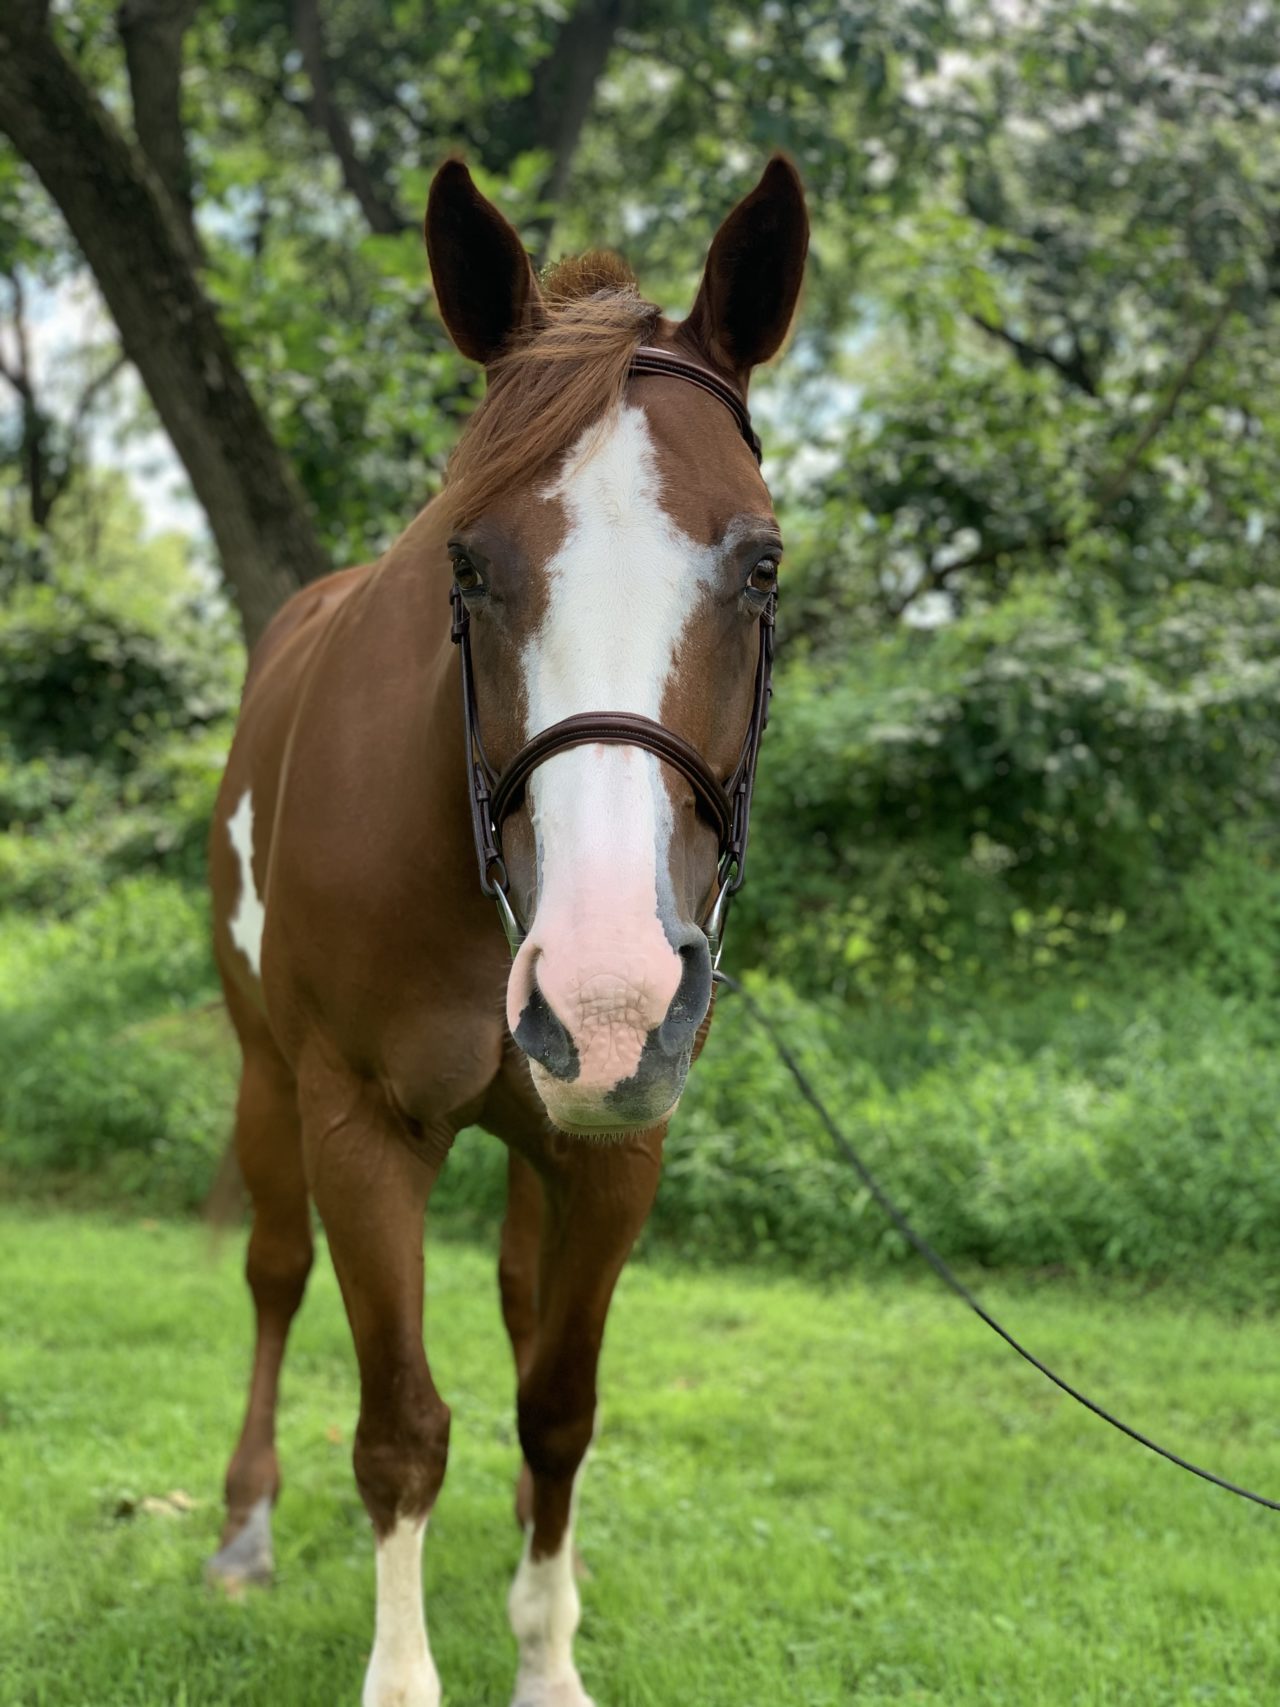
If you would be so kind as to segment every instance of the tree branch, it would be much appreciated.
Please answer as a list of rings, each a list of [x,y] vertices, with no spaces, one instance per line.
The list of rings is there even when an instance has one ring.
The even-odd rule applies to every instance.
[[[1037,549],[1054,550],[1067,543],[1068,535],[1064,530],[1053,528],[1038,531],[1015,540],[1008,540],[984,545],[964,556],[947,563],[930,562],[916,584],[901,595],[897,601],[889,606],[889,616],[896,618],[927,593],[945,591],[954,577],[969,570],[991,566],[1005,556],[1019,554]]]
[[[1001,322],[996,322],[975,311],[969,311],[968,317],[972,323],[989,335],[1005,344],[1014,351],[1023,366],[1048,365],[1071,384],[1092,398],[1098,397],[1097,386],[1078,344],[1074,345],[1072,355],[1064,360],[1049,349],[1033,344],[1019,337]]]
[[[181,81],[184,36],[198,9],[201,0],[122,0],[116,19],[124,49],[138,143],[162,185],[193,256],[199,257],[200,249],[194,221],[191,179],[181,112]]]
[[[4,274],[12,292],[12,324],[17,353],[16,364],[11,364],[0,354],[0,376],[11,386],[20,402],[21,434],[18,453],[23,468],[32,523],[40,530],[45,529],[56,496],[49,473],[50,418],[40,406],[28,338],[25,296],[20,273],[15,270]]]
[[[1218,309],[1206,326],[1170,385],[1161,403],[1152,411],[1126,457],[1113,473],[1100,482],[1096,502],[1100,510],[1108,507],[1124,494],[1154,440],[1171,419],[1198,369],[1215,347],[1228,320],[1236,308],[1238,293],[1234,290],[1227,293]]]
[[[117,376],[127,364],[127,358],[122,350],[114,356],[105,368],[87,382],[77,402],[73,416],[73,430],[82,426],[99,395]]]
[[[326,137],[340,166],[345,185],[357,201],[371,230],[378,235],[396,235],[412,226],[373,177],[358,153],[349,125],[331,90],[319,0],[292,0],[292,28],[312,90],[312,100],[299,104],[310,123]]]
[[[41,0],[10,0],[0,16],[0,123],[57,204],[93,272],[121,336],[206,512],[228,580],[236,591],[246,635],[252,643],[287,594],[329,568],[296,479],[250,392],[156,182],[156,175],[120,130],[48,32]]]
[[[8,383],[19,397],[26,397],[28,388],[20,368],[11,367],[4,356],[3,351],[0,351],[0,377]]]
[[[1160,403],[1150,412],[1128,453],[1118,465],[1095,483],[1089,519],[1072,531],[1055,526],[1034,532],[1018,540],[989,543],[950,563],[929,565],[916,585],[904,594],[890,610],[896,618],[925,593],[944,590],[954,577],[968,570],[989,566],[1004,557],[1036,550],[1056,551],[1099,523],[1109,510],[1125,495],[1154,441],[1174,416],[1198,369],[1214,349],[1237,303],[1238,291],[1229,291],[1168,384]]]
[[[79,465],[81,440],[86,421],[99,395],[125,367],[127,360],[123,352],[118,352],[104,369],[90,379],[81,391],[66,430],[66,448],[60,468],[50,476],[46,489],[46,522],[54,506],[64,495]]]
[[[554,203],[563,197],[574,152],[589,113],[594,94],[616,36],[630,12],[630,0],[582,0],[560,31],[553,53],[539,63],[535,69],[532,94],[535,114],[536,145],[551,148],[552,166],[545,192]]]

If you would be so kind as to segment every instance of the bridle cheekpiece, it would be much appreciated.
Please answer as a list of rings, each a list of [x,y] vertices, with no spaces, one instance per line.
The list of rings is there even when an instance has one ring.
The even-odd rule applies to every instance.
[[[719,889],[703,924],[714,965],[718,969],[729,902],[743,884],[756,767],[770,702],[776,593],[771,593],[760,616],[760,641],[750,718],[738,763],[727,781],[722,782],[695,747],[657,721],[629,712],[586,712],[566,718],[533,735],[499,774],[488,761],[480,732],[470,642],[470,614],[456,581],[451,590],[452,640],[460,649],[464,725],[473,829],[481,890],[495,901],[513,957],[526,936],[512,904],[501,841],[503,823],[518,806],[531,773],[558,752],[595,743],[640,747],[680,773],[691,786],[696,802],[717,831]],[[763,453],[744,401],[726,381],[697,362],[661,348],[644,346],[635,351],[630,368],[632,377],[669,376],[697,385],[729,409],[758,463]]]

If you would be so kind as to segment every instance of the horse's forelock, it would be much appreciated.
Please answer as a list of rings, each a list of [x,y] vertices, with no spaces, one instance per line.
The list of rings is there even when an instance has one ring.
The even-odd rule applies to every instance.
[[[449,464],[446,493],[455,526],[472,522],[501,494],[531,483],[547,473],[589,427],[610,412],[620,399],[635,349],[655,334],[661,311],[642,297],[624,261],[608,252],[594,252],[560,262],[544,280],[545,320],[490,367],[488,392],[469,422]]]
[[[541,279],[541,289],[544,299],[551,304],[566,304],[592,296],[602,291],[625,291],[637,287],[636,278],[627,262],[615,252],[606,250],[592,250],[577,256],[564,257],[544,272]]]

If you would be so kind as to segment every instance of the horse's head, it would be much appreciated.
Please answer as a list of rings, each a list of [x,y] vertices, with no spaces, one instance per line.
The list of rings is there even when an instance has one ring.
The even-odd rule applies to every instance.
[[[631,713],[683,737],[722,782],[734,773],[751,720],[763,615],[769,612],[782,545],[766,487],[731,406],[680,377],[631,375],[636,348],[659,346],[711,371],[743,398],[752,368],[775,353],[786,334],[800,286],[808,235],[802,190],[793,168],[777,158],[716,234],[692,313],[677,325],[641,298],[625,265],[609,254],[563,263],[539,286],[517,235],[454,161],[436,175],[427,212],[427,239],[439,307],[458,349],[488,368],[488,393],[459,446],[445,491],[453,569],[468,611],[478,719],[489,762],[499,772],[534,734],[582,713]],[[552,1120],[567,1132],[602,1133],[656,1125],[677,1103],[711,996],[711,958],[704,926],[717,897],[720,840],[685,771],[638,745],[595,743],[558,749],[531,771],[501,830],[512,900],[528,931],[510,972],[506,1013]]]

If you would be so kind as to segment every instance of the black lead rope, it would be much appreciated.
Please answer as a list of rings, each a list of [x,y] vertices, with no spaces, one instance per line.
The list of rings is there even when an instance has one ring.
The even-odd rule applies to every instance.
[[[1064,1393],[1132,1440],[1180,1468],[1232,1494],[1273,1511],[1280,1511],[1280,1503],[1191,1462],[1123,1421],[1052,1370],[1007,1330],[984,1306],[933,1247],[915,1228],[882,1186],[839,1127],[780,1034],[752,996],[734,978],[717,971],[715,980],[738,995],[751,1018],[768,1036],[803,1098],[813,1108],[841,1158],[853,1169],[869,1193],[906,1240],[921,1255],[949,1289],[1018,1354]]]

